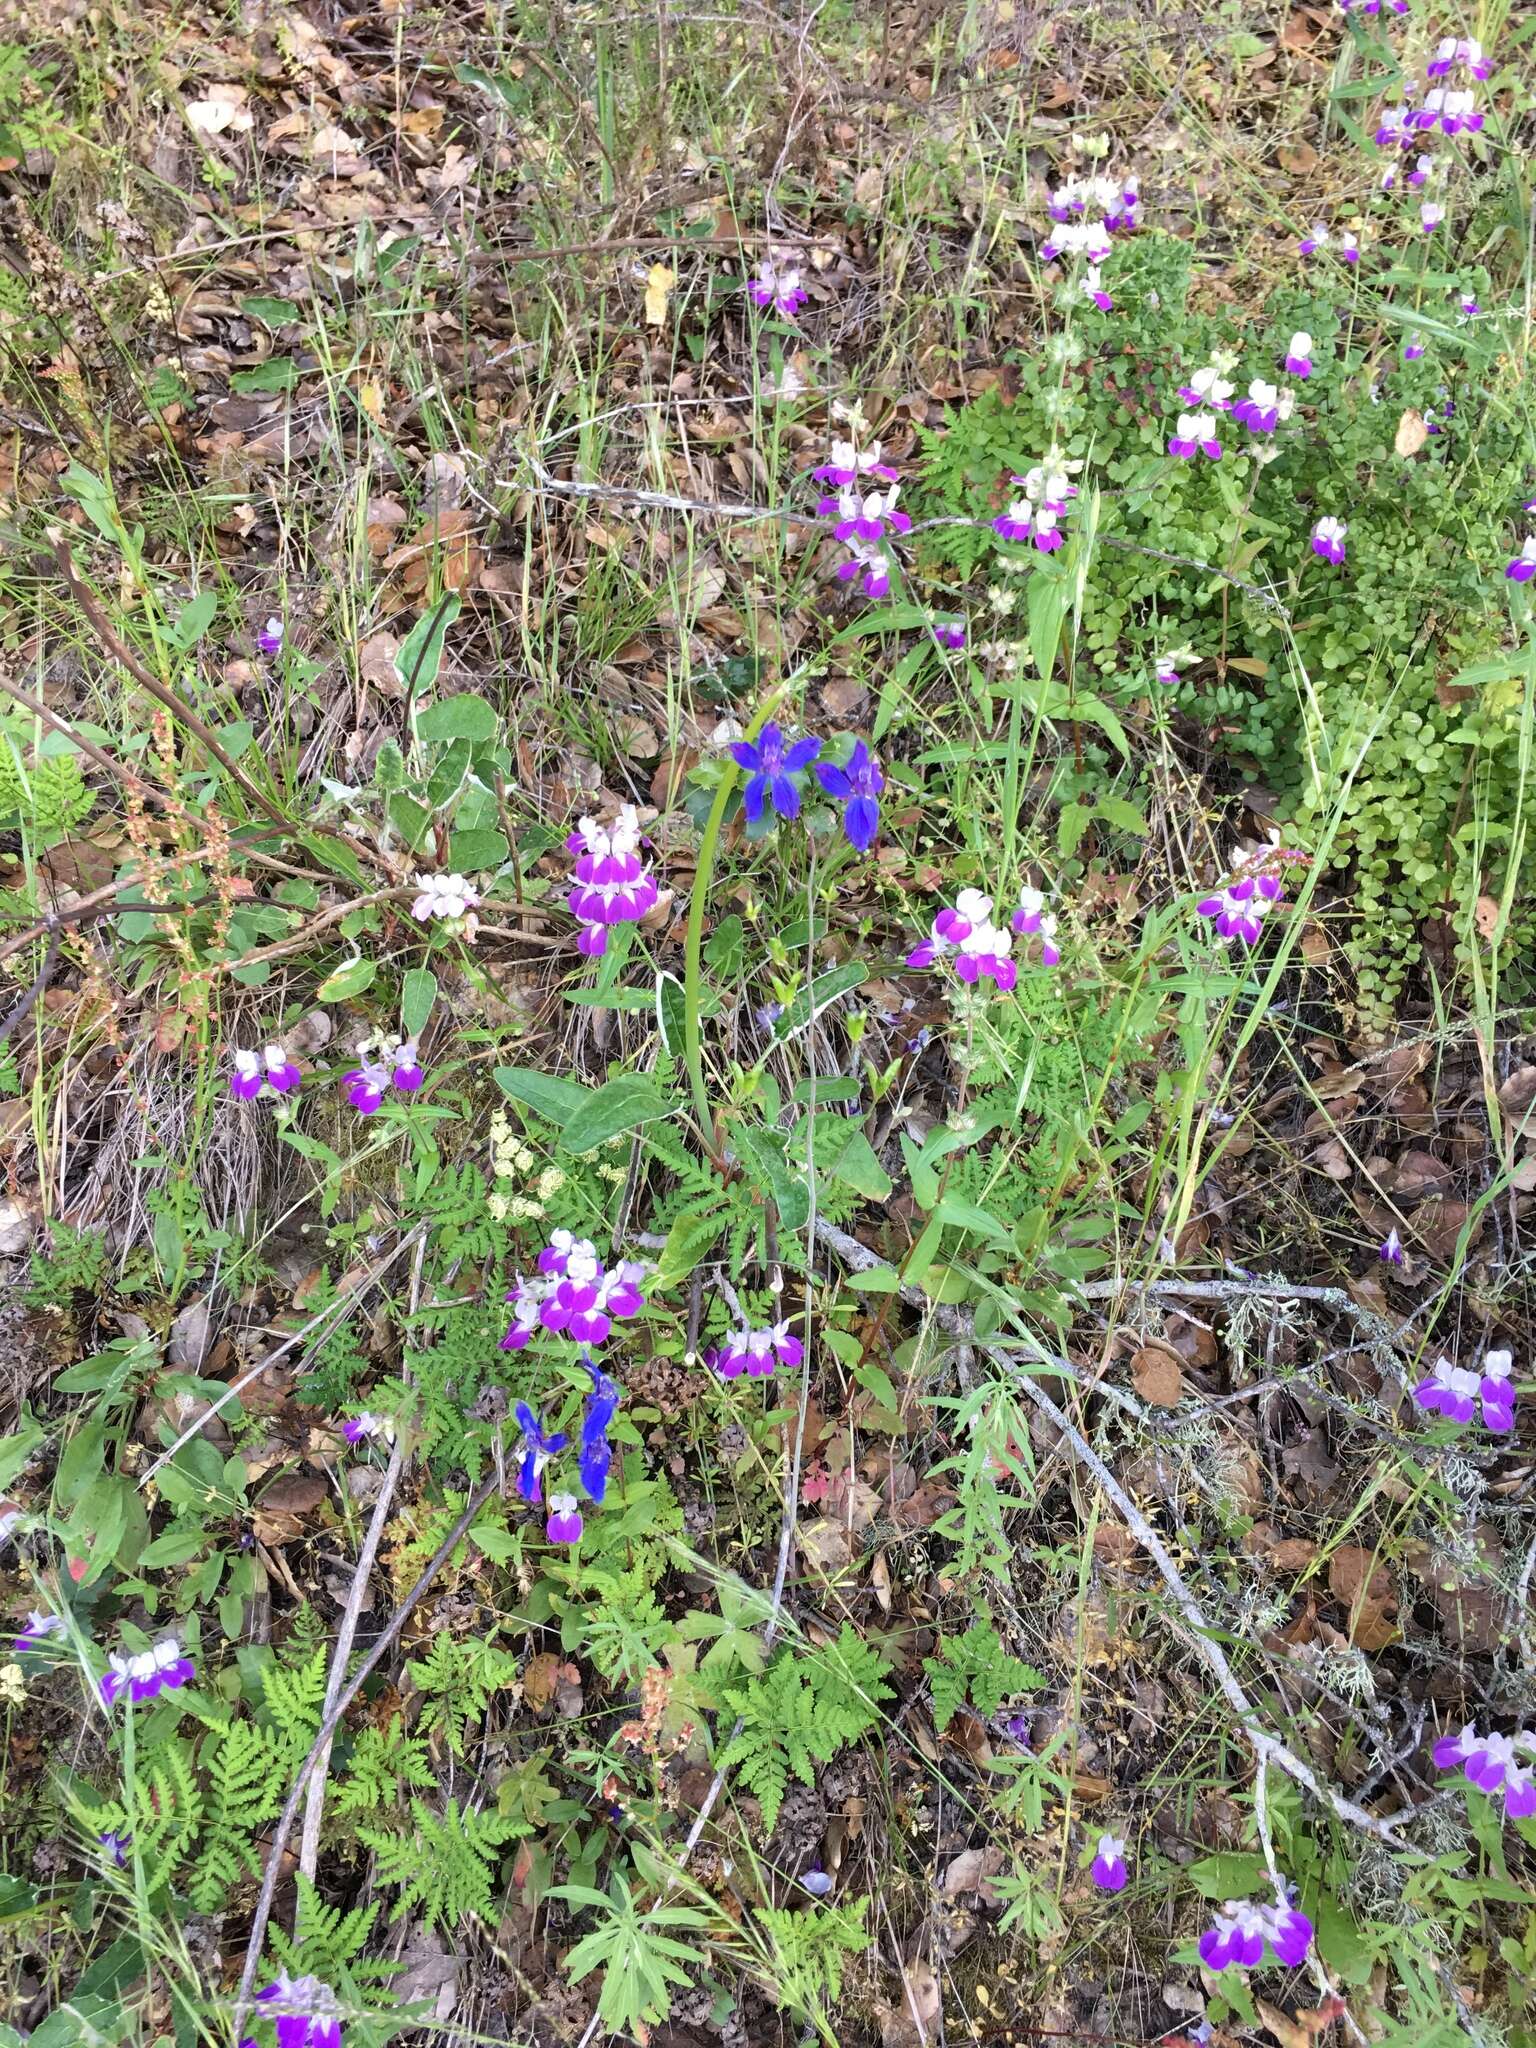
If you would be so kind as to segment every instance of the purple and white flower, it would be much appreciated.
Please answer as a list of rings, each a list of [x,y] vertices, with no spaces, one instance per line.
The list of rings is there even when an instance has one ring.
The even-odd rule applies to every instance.
[[[1492,63],[1485,57],[1481,43],[1475,38],[1447,38],[1440,39],[1435,54],[1426,67],[1429,77],[1448,77],[1458,66],[1475,80],[1486,81],[1492,73]]]
[[[802,1341],[792,1333],[788,1318],[773,1325],[760,1328],[747,1327],[729,1336],[716,1355],[715,1368],[722,1378],[733,1379],[744,1374],[757,1377],[770,1375],[779,1364],[789,1369],[798,1368],[805,1360]]]
[[[1486,1353],[1481,1373],[1458,1367],[1446,1356],[1439,1357],[1430,1374],[1414,1388],[1412,1398],[1418,1407],[1462,1426],[1472,1421],[1481,1402],[1483,1426],[1500,1434],[1513,1428],[1516,1396],[1513,1381],[1513,1358],[1511,1352],[1502,1350]]]
[[[1219,893],[1202,899],[1196,906],[1197,915],[1214,920],[1216,934],[1225,942],[1237,939],[1247,946],[1255,945],[1260,938],[1265,917],[1283,898],[1283,885],[1276,876],[1245,877],[1229,885]]]
[[[1226,374],[1234,359],[1218,354],[1211,363],[1193,372],[1186,383],[1178,387],[1177,395],[1188,404],[1198,409],[1213,411],[1228,411],[1235,387]]]
[[[1446,210],[1445,205],[1435,202],[1424,202],[1420,208],[1420,216],[1421,230],[1426,234],[1432,234],[1444,221]]]
[[[1331,236],[1325,224],[1315,221],[1310,231],[1300,242],[1300,253],[1304,256],[1309,256],[1330,246]]]
[[[1324,516],[1315,523],[1311,537],[1312,553],[1336,565],[1342,564],[1347,556],[1345,542],[1348,529],[1347,523],[1333,516]]]
[[[1217,1909],[1214,1926],[1202,1934],[1197,1945],[1200,1961],[1215,1973],[1234,1965],[1247,1970],[1261,1966],[1267,1951],[1276,1963],[1288,1967],[1296,1967],[1306,1958],[1314,1930],[1308,1917],[1292,1905],[1276,1905],[1245,1901],[1228,1901]]]
[[[896,508],[901,485],[897,483],[862,494],[852,486],[818,502],[818,515],[835,517],[834,537],[842,541],[878,542],[884,538],[888,530],[905,535],[911,528],[911,517]]]
[[[848,583],[860,578],[864,596],[879,601],[890,595],[891,569],[889,558],[879,547],[856,540],[849,543],[849,557],[834,570],[836,580]]]
[[[1393,1226],[1379,1247],[1379,1257],[1381,1261],[1401,1267],[1404,1263],[1404,1250],[1398,1230]]]
[[[1529,582],[1536,573],[1536,535],[1525,537],[1520,553],[1509,562],[1505,570],[1506,577],[1520,583]]]
[[[735,741],[729,749],[736,764],[750,772],[743,796],[743,808],[748,819],[754,823],[762,818],[767,805],[779,819],[794,820],[800,812],[800,785],[794,778],[802,775],[821,751],[821,741],[810,735],[790,742],[775,721],[764,725],[756,741]]]
[[[389,1088],[405,1093],[414,1093],[423,1085],[425,1077],[419,1062],[418,1048],[414,1041],[406,1041],[395,1046],[388,1056],[388,1065],[381,1059],[362,1058],[359,1066],[344,1073],[342,1080],[349,1102],[361,1114],[368,1115],[378,1111]]]
[[[857,740],[845,767],[819,761],[815,767],[815,775],[825,793],[843,805],[843,828],[849,843],[860,853],[866,852],[873,843],[879,828],[879,796],[884,786],[883,771],[863,740]]]
[[[1457,89],[1438,86],[1426,92],[1423,104],[1414,114],[1414,127],[1421,132],[1438,127],[1448,137],[1464,132],[1477,133],[1484,127],[1485,114],[1477,108],[1474,93],[1469,89]]]
[[[284,622],[279,616],[269,616],[256,635],[256,646],[262,656],[269,659],[275,658],[282,651],[285,630]]]
[[[957,651],[966,647],[967,629],[964,621],[957,618],[934,618],[930,624],[930,631],[934,640],[939,647],[947,651]]]
[[[464,937],[473,940],[477,922],[473,915],[482,900],[463,873],[430,873],[420,870],[414,879],[418,893],[411,904],[412,916],[423,922],[440,921],[452,927],[462,924]]]
[[[655,909],[660,894],[640,852],[641,834],[636,807],[625,804],[613,824],[605,828],[593,817],[582,818],[567,840],[568,850],[578,855],[566,904],[583,929],[578,939],[578,951],[591,958],[606,952],[609,928],[623,923],[638,922]]]
[[[1421,334],[1413,333],[1406,339],[1403,349],[1403,359],[1408,362],[1420,360],[1426,352],[1426,344]]]
[[[833,440],[830,462],[812,471],[813,480],[834,485],[840,489],[853,486],[872,476],[893,484],[898,480],[899,470],[881,461],[882,445],[877,440],[862,451],[853,440]]]
[[[992,980],[1000,993],[1010,992],[1017,984],[1017,964],[1011,959],[1012,933],[992,924],[993,899],[979,891],[968,888],[959,892],[954,909],[942,908],[933,922],[931,935],[907,954],[905,964],[912,968],[929,968],[952,955],[956,976],[970,986],[985,978]]]
[[[232,1056],[234,1070],[230,1082],[231,1093],[239,1100],[252,1101],[269,1088],[279,1096],[299,1087],[302,1079],[300,1071],[280,1044],[268,1044],[260,1053],[236,1048]]]
[[[592,1242],[558,1231],[539,1259],[540,1277],[532,1282],[520,1276],[505,1298],[515,1306],[513,1319],[500,1344],[506,1350],[524,1349],[538,1327],[586,1346],[599,1346],[609,1338],[614,1321],[634,1317],[645,1307],[640,1285],[648,1269],[638,1262],[621,1261],[606,1269]]]
[[[279,1971],[276,1981],[256,1993],[256,2002],[275,2023],[278,2048],[341,2048],[340,2004],[333,1989],[312,1974],[291,1979],[286,1971]]]
[[[760,258],[755,276],[748,281],[746,289],[755,306],[763,310],[770,308],[782,318],[792,319],[808,296],[801,284],[802,271],[800,266],[788,260],[787,252],[769,252]]]
[[[1094,1858],[1090,1867],[1090,1875],[1095,1886],[1107,1892],[1118,1893],[1125,1888],[1128,1877],[1125,1855],[1125,1841],[1107,1831],[1100,1836]]]
[[[1468,320],[1475,318],[1483,312],[1475,293],[1469,291],[1461,294],[1459,298],[1459,310],[1462,318]]]
[[[1379,115],[1374,139],[1379,148],[1405,146],[1411,141],[1415,128],[1414,109],[1407,104],[1397,103],[1383,109]]]
[[[1421,189],[1437,171],[1436,159],[1430,154],[1420,152],[1416,157],[1414,167],[1407,175],[1406,182],[1411,189]]]
[[[1088,299],[1101,311],[1108,312],[1114,310],[1114,302],[1110,293],[1103,287],[1101,269],[1098,264],[1089,264],[1080,283],[1081,294]]]
[[[1246,426],[1257,435],[1273,434],[1279,424],[1289,419],[1294,407],[1294,395],[1263,379],[1255,379],[1250,382],[1247,395],[1234,403],[1231,409],[1232,417]]]
[[[58,1614],[36,1610],[30,1610],[25,1628],[14,1639],[13,1648],[18,1655],[36,1651],[50,1637],[67,1632],[64,1618]]]
[[[395,1427],[393,1419],[368,1411],[361,1412],[342,1421],[341,1432],[345,1442],[355,1446],[379,1437],[392,1444],[395,1436]]]
[[[127,1853],[132,1841],[131,1834],[119,1834],[111,1830],[99,1832],[96,1838],[99,1845],[110,1858],[119,1870],[127,1867]]]
[[[1047,967],[1058,966],[1061,956],[1055,938],[1057,918],[1045,911],[1046,899],[1042,892],[1032,887],[1021,889],[1019,907],[1014,911],[1010,920],[1011,932],[1026,937],[1039,937],[1042,963]]]
[[[1169,455],[1188,461],[1201,452],[1211,461],[1219,460],[1222,453],[1214,414],[1208,411],[1179,414],[1175,431],[1168,439],[1167,448]]]
[[[1021,494],[992,522],[994,531],[1006,542],[1032,542],[1039,551],[1051,553],[1063,545],[1066,537],[1060,523],[1071,499],[1077,495],[1077,488],[1070,480],[1070,471],[1080,465],[1067,463],[1055,450],[1022,476],[1016,475],[1011,479]]]
[[[545,1532],[548,1541],[561,1544],[574,1544],[580,1541],[584,1525],[576,1495],[568,1492],[551,1493],[549,1498]]]
[[[1493,1733],[1482,1735],[1474,1724],[1468,1723],[1456,1735],[1443,1737],[1435,1743],[1432,1755],[1437,1769],[1460,1769],[1467,1781],[1490,1796],[1504,1790],[1507,1796],[1513,1783],[1519,1805],[1512,1801],[1508,1809],[1517,1819],[1536,1809],[1536,1805],[1526,1804],[1531,1797],[1531,1768],[1518,1762],[1519,1752],[1536,1753],[1536,1735],[1524,1730],[1511,1737]]]
[[[131,1702],[140,1702],[157,1697],[161,1692],[179,1689],[195,1676],[194,1664],[184,1653],[177,1638],[172,1635],[146,1651],[123,1654],[114,1652],[109,1655],[109,1669],[99,1682],[99,1692],[104,1705],[111,1706],[126,1691]]]
[[[1339,252],[1341,260],[1347,264],[1353,265],[1358,264],[1360,257],[1358,238],[1355,233],[1346,231],[1341,235]]]
[[[1287,374],[1303,379],[1310,378],[1313,368],[1312,356],[1313,344],[1312,336],[1308,332],[1298,330],[1291,335],[1284,359],[1284,367]]]

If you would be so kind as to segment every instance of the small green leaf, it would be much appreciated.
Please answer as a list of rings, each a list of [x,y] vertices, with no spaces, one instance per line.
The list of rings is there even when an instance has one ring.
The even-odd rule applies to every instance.
[[[854,1124],[850,1131],[846,1145],[832,1161],[829,1170],[835,1178],[870,1200],[884,1201],[891,1195],[893,1183],[861,1128]]]
[[[440,668],[447,631],[457,618],[461,605],[459,596],[455,593],[447,596],[429,612],[423,614],[409,632],[394,657],[396,673],[409,699],[413,700],[434,686]]]
[[[487,828],[464,828],[450,834],[449,864],[452,869],[467,873],[494,870],[508,857],[509,849],[505,836],[499,830]]]
[[[375,979],[378,964],[371,958],[359,956],[340,966],[322,982],[316,993],[316,999],[322,1003],[338,1002],[352,999],[369,988]]]
[[[217,613],[218,595],[216,590],[208,588],[199,592],[183,606],[176,621],[174,632],[177,646],[182,651],[190,650],[207,631]]]
[[[291,357],[275,357],[253,368],[232,372],[230,379],[231,388],[237,395],[269,395],[286,393],[294,388],[299,378],[298,366]]]
[[[249,295],[241,299],[241,310],[247,317],[255,319],[271,329],[294,322],[299,316],[299,308],[292,302],[282,298],[257,295]]]
[[[724,1222],[720,1215],[683,1214],[672,1224],[658,1261],[656,1284],[663,1289],[677,1285],[691,1274],[719,1237]]]

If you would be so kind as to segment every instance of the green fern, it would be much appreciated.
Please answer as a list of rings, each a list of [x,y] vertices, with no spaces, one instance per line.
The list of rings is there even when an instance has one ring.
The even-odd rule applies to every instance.
[[[755,1919],[772,1944],[768,1986],[778,2002],[800,2018],[812,2022],[825,2005],[841,1997],[844,1967],[849,1959],[869,1948],[872,1938],[864,1925],[867,1896],[837,1905],[794,1910],[760,1908]]]
[[[435,1816],[422,1800],[411,1800],[411,1830],[402,1836],[361,1828],[358,1837],[377,1854],[379,1882],[401,1888],[392,1918],[395,1922],[417,1907],[428,1925],[451,1927],[467,1918],[490,1919],[493,1911],[492,1886],[497,1848],[529,1831],[525,1823],[491,1812],[465,1812],[451,1799],[442,1817]]]
[[[478,1638],[459,1639],[440,1634],[435,1640],[426,1660],[409,1660],[407,1670],[412,1682],[431,1704],[426,1718],[431,1727],[445,1729],[454,1753],[463,1755],[469,1727],[480,1720],[494,1695],[515,1685],[520,1675],[520,1658],[489,1641]]]
[[[312,1744],[322,1721],[329,1657],[325,1646],[315,1648],[303,1662],[289,1666],[273,1663],[263,1671],[263,1705],[275,1730],[289,1748],[304,1753]]]
[[[205,1823],[187,1893],[195,1911],[213,1912],[242,1875],[255,1876],[260,1868],[252,1842],[257,1830],[277,1813],[285,1796],[294,1747],[248,1721],[239,1721],[203,1740],[199,1759],[206,1773]]]
[[[995,1628],[989,1623],[974,1623],[963,1635],[947,1637],[941,1644],[939,1657],[923,1660],[930,1682],[934,1726],[942,1733],[965,1702],[985,1717],[996,1713],[1003,1700],[1020,1692],[1038,1690],[1046,1681],[1041,1673],[1004,1650]]]
[[[726,1705],[743,1723],[719,1757],[720,1768],[735,1770],[741,1783],[760,1801],[765,1830],[773,1832],[790,1774],[809,1786],[815,1782],[815,1762],[828,1762],[835,1753],[878,1723],[880,1701],[892,1696],[878,1652],[861,1642],[852,1627],[846,1624],[837,1644],[821,1658],[798,1659],[790,1649],[780,1653],[762,1677],[725,1692]]]
[[[368,1725],[359,1735],[345,1772],[336,1784],[336,1808],[341,1813],[379,1814],[397,1812],[404,1791],[428,1788],[435,1782],[426,1741],[407,1734],[401,1716],[395,1714],[386,1731]]]
[[[94,794],[86,787],[78,756],[72,752],[38,758],[31,772],[30,804],[36,829],[40,836],[50,841],[65,835],[86,818],[95,806]]]
[[[292,1975],[310,1973],[341,1991],[348,1976],[361,1983],[387,1981],[404,1967],[393,1960],[363,1957],[362,1953],[379,1912],[378,1903],[345,1911],[322,1900],[311,1881],[301,1875],[297,1879],[298,1902],[292,1938],[275,1919],[269,1924],[268,1937],[275,1962]]]

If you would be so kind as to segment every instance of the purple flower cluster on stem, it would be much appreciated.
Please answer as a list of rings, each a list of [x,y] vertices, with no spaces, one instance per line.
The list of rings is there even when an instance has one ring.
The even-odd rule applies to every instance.
[[[638,1316],[645,1304],[639,1287],[647,1269],[640,1262],[622,1261],[607,1269],[590,1240],[576,1239],[570,1231],[557,1230],[537,1260],[538,1278],[529,1281],[520,1275],[505,1299],[514,1305],[513,1319],[501,1341],[502,1350],[524,1349],[538,1328],[588,1347],[601,1346],[610,1336],[614,1321]]]
[[[313,1974],[293,1978],[281,1970],[274,1982],[255,1994],[257,2004],[274,2023],[278,2048],[341,2048],[340,2004],[333,1989]],[[258,2048],[249,2037],[240,2043],[238,2048]]]
[[[801,284],[802,268],[791,260],[794,251],[770,250],[759,259],[756,273],[746,285],[748,296],[760,310],[771,310],[784,319],[792,319],[808,296]]]
[[[795,778],[803,775],[821,752],[822,741],[810,735],[791,742],[776,722],[765,723],[756,741],[734,741],[729,749],[736,764],[749,772],[743,796],[743,807],[747,818],[755,824],[769,807],[779,819],[794,820],[799,816],[801,805],[801,785]]]
[[[625,804],[612,826],[602,827],[594,817],[582,818],[567,841],[568,850],[577,856],[566,904],[583,927],[577,943],[579,952],[591,958],[605,954],[610,927],[642,920],[660,900],[657,887],[640,854],[641,835],[636,807]]]
[[[1229,885],[1220,892],[1202,899],[1196,906],[1197,915],[1213,920],[1216,933],[1223,943],[1238,939],[1246,946],[1253,946],[1260,938],[1265,917],[1284,897],[1283,885],[1276,876],[1245,877]]]
[[[1112,1893],[1118,1893],[1124,1889],[1128,1880],[1124,1840],[1107,1831],[1100,1836],[1090,1870],[1091,1879],[1097,1888]]]
[[[260,1052],[236,1048],[232,1056],[234,1070],[230,1080],[230,1092],[240,1101],[254,1101],[266,1090],[282,1095],[299,1088],[302,1076],[299,1069],[279,1043],[266,1045]]]
[[[20,1655],[38,1651],[50,1637],[66,1632],[66,1623],[61,1615],[33,1609],[29,1613],[26,1626],[14,1639],[13,1647],[16,1654]]]
[[[387,1054],[387,1060],[363,1057],[358,1067],[348,1070],[342,1077],[344,1089],[353,1108],[363,1115],[371,1115],[379,1109],[389,1088],[409,1095],[418,1092],[424,1083],[425,1075],[420,1063],[418,1047],[414,1041],[402,1041]]]
[[[792,1332],[787,1318],[773,1325],[756,1328],[748,1326],[730,1336],[723,1345],[706,1353],[704,1362],[726,1379],[734,1379],[744,1374],[755,1377],[768,1376],[779,1364],[789,1369],[799,1368],[804,1359],[803,1343]]]
[[[1197,1944],[1200,1961],[1215,1973],[1234,1965],[1245,1970],[1260,1967],[1267,1955],[1283,1967],[1297,1967],[1305,1960],[1314,1934],[1311,1921],[1291,1903],[1282,1905],[1229,1900],[1217,1909],[1214,1926],[1201,1935]]]
[[[1466,1780],[1490,1797],[1502,1792],[1506,1813],[1512,1820],[1536,1816],[1536,1769],[1518,1760],[1519,1754],[1536,1755],[1536,1734],[1523,1730],[1510,1737],[1492,1733],[1483,1736],[1473,1724],[1468,1724],[1456,1735],[1442,1738],[1434,1745],[1433,1760],[1439,1769],[1460,1769]]]
[[[99,1681],[99,1691],[103,1704],[110,1707],[125,1693],[132,1702],[138,1703],[157,1697],[161,1692],[179,1689],[195,1676],[195,1666],[183,1652],[179,1640],[172,1635],[145,1652],[113,1653],[109,1654],[109,1668]]]
[[[1438,1359],[1430,1374],[1414,1388],[1412,1398],[1421,1411],[1436,1413],[1461,1426],[1473,1421],[1480,1403],[1484,1427],[1501,1434],[1513,1429],[1516,1397],[1513,1381],[1513,1355],[1505,1349],[1486,1353],[1481,1372],[1460,1368],[1444,1355]]]
[[[1069,466],[1054,449],[1042,463],[1011,479],[1021,492],[992,522],[994,531],[1005,541],[1021,544],[1031,542],[1038,551],[1052,553],[1064,544],[1066,535],[1061,523],[1071,499],[1077,495],[1077,488],[1070,480]]]

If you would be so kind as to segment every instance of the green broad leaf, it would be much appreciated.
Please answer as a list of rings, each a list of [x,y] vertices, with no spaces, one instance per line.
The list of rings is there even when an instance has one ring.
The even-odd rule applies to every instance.
[[[860,639],[881,633],[907,631],[920,626],[926,627],[929,615],[925,608],[908,604],[886,606],[876,611],[865,613],[835,636],[831,644],[836,645],[843,641]]]
[[[880,1267],[861,1272],[850,1272],[844,1276],[844,1285],[856,1291],[878,1294],[894,1294],[899,1284],[899,1277],[894,1268]]]
[[[450,834],[449,867],[462,872],[471,873],[496,869],[508,858],[509,848],[504,834],[498,829],[480,827],[456,830]]]
[[[682,1058],[686,1037],[687,998],[684,984],[673,975],[664,971],[658,971],[655,986],[655,1010],[663,1045],[667,1053],[674,1058]]]
[[[590,1095],[565,1123],[559,1140],[566,1151],[580,1155],[616,1137],[627,1134],[646,1123],[675,1115],[676,1101],[665,1094],[649,1078],[635,1073],[617,1076]]]
[[[254,724],[249,720],[241,719],[228,722],[217,729],[217,735],[221,744],[232,759],[239,760],[249,751],[254,739]]]
[[[855,1125],[850,1131],[846,1146],[831,1160],[828,1170],[834,1178],[870,1200],[884,1201],[891,1195],[893,1183],[861,1128]]]
[[[791,1167],[786,1157],[784,1136],[744,1122],[734,1122],[728,1126],[741,1161],[758,1190],[771,1197],[777,1209],[781,1228],[793,1234],[804,1228],[810,1217],[810,1194],[805,1178]]]
[[[23,1879],[7,1874],[0,1874],[0,1924],[28,1916],[37,1905],[38,1895],[36,1887]],[[0,2044],[11,2031],[7,2028],[0,2028]],[[15,2034],[14,2038],[20,2045],[21,2037]]]
[[[4,1491],[11,1481],[25,1466],[39,1445],[45,1440],[46,1432],[34,1416],[25,1414],[20,1430],[0,1439],[0,1491]]]
[[[860,1100],[863,1086],[858,1080],[844,1076],[808,1077],[796,1084],[791,1097],[791,1101],[804,1106],[817,1107],[829,1104],[851,1103]]]
[[[728,981],[734,981],[740,974],[744,956],[744,925],[740,916],[732,914],[721,919],[704,945],[703,958],[713,973]]]
[[[1199,1859],[1189,1866],[1186,1874],[1204,1898],[1218,1900],[1242,1898],[1267,1883],[1267,1868],[1261,1855],[1242,1852],[1224,1852]]]
[[[366,880],[361,863],[352,849],[341,840],[327,833],[311,833],[299,834],[298,843],[310,857],[331,871],[360,884]]]
[[[817,975],[808,988],[801,990],[787,1007],[775,1026],[775,1043],[780,1042],[818,1017],[833,1001],[862,984],[870,971],[866,963],[848,962]]]
[[[292,302],[282,298],[257,295],[249,295],[241,299],[241,310],[247,317],[255,319],[271,329],[294,322],[299,318],[299,308]]]
[[[429,612],[422,615],[405,638],[395,656],[395,671],[410,701],[434,686],[441,664],[447,632],[458,616],[462,603],[457,593],[451,593]]]
[[[230,379],[231,388],[237,395],[271,395],[287,393],[297,385],[300,373],[296,362],[290,357],[273,357],[264,363],[250,369],[232,372]]]
[[[150,1542],[139,1557],[138,1564],[141,1570],[169,1567],[185,1563],[202,1552],[209,1539],[201,1526],[192,1528],[174,1527]]]
[[[563,1126],[573,1119],[592,1098],[594,1091],[581,1084],[563,1080],[534,1069],[499,1067],[494,1070],[494,1079],[504,1094],[555,1127]]]
[[[934,1212],[934,1220],[1005,1249],[1014,1249],[1012,1233],[986,1210],[946,1195]]]
[[[564,991],[563,1000],[578,1006],[636,1012],[654,1011],[656,998],[654,990],[630,987],[600,987]]]
[[[1069,859],[1075,856],[1093,815],[1092,807],[1078,802],[1070,802],[1062,805],[1058,818],[1057,829],[1058,849],[1062,856]]]
[[[175,623],[174,635],[177,646],[183,652],[190,650],[204,635],[212,623],[218,609],[218,592],[209,588],[198,592],[182,608]]]
[[[70,1440],[59,1460],[55,1477],[54,1491],[56,1501],[64,1505],[71,1505],[85,1495],[95,1478],[100,1475],[105,1456],[105,1421],[96,1417],[86,1421]]]
[[[498,728],[497,714],[491,704],[480,696],[466,693],[436,700],[424,706],[417,714],[417,732],[423,740],[434,743],[462,740],[482,742],[495,738]]]
[[[455,66],[455,76],[458,82],[476,87],[486,93],[508,111],[525,112],[528,104],[528,89],[509,77],[491,73],[478,66],[468,63],[460,63]]]
[[[703,1215],[688,1213],[678,1218],[669,1229],[666,1241],[658,1260],[656,1283],[663,1289],[677,1285],[688,1277],[717,1241],[723,1226],[723,1219],[719,1214]]]
[[[435,974],[425,969],[412,969],[403,976],[401,995],[401,1019],[403,1035],[409,1040],[417,1040],[429,1020],[438,992],[438,983]]]
[[[103,537],[121,545],[123,538],[122,524],[110,486],[77,462],[71,462],[59,480],[60,489],[77,502]]]
[[[1148,830],[1148,825],[1141,811],[1130,801],[1117,795],[1105,795],[1098,799],[1096,805],[1097,814],[1118,829],[1139,837],[1146,837]]]
[[[316,993],[317,1002],[326,1003],[349,1000],[366,991],[374,981],[377,970],[377,962],[370,957],[358,956],[339,967],[322,982]]]
[[[887,732],[901,705],[905,687],[920,670],[935,650],[931,635],[925,632],[922,638],[907,651],[882,686],[875,717],[872,738],[877,745]]]

